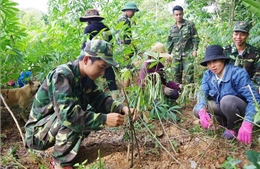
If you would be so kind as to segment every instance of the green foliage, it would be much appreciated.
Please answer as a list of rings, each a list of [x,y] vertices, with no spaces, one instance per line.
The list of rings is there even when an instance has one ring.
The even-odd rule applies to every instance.
[[[253,151],[251,150],[247,150],[246,152],[246,156],[248,160],[253,164],[249,165],[247,165],[243,168],[248,169],[256,169],[260,168],[260,152]]]
[[[8,168],[26,168],[18,161],[18,157],[16,153],[16,152],[18,148],[18,146],[16,145],[12,146],[14,147],[9,148],[6,154],[5,155],[1,155],[0,159],[2,164],[3,164]]]
[[[189,129],[189,132],[192,133],[197,133],[201,131],[201,127],[198,125],[194,127]]]
[[[197,83],[189,83],[191,84],[184,85],[183,89],[181,93],[181,95],[179,99],[177,101],[180,105],[184,105],[191,102],[191,101],[196,100],[196,98],[199,88],[199,84]]]
[[[179,118],[176,116],[176,112],[177,113],[181,114],[179,110],[177,110],[181,108],[178,106],[173,106],[171,107],[167,104],[161,104],[160,102],[156,102],[154,106],[150,112],[150,118],[155,119],[161,119],[167,121],[172,120],[170,121],[177,122]]]
[[[14,39],[26,40],[14,46],[19,46],[19,49],[13,48],[13,44],[10,37],[15,36],[1,36],[6,42],[1,44],[1,46],[9,47],[6,49],[13,50],[12,54],[9,54],[4,58],[8,60],[12,59],[12,63],[17,61],[20,64],[14,66],[18,69],[16,75],[13,74],[12,66],[8,65],[4,68],[3,76],[10,76],[16,77],[20,71],[25,70],[32,66],[34,72],[42,79],[50,69],[58,64],[67,62],[68,60],[76,58],[79,54],[80,46],[83,40],[82,36],[85,23],[79,22],[79,17],[84,15],[87,8],[95,8],[100,9],[101,15],[105,17],[104,22],[111,28],[112,32],[117,29],[116,22],[121,13],[121,9],[125,2],[117,0],[111,1],[103,1],[99,0],[84,2],[83,0],[79,1],[66,1],[49,0],[49,14],[45,15],[34,11],[30,11],[31,15],[20,14],[23,25],[27,28],[26,32],[30,32],[26,38],[23,34],[16,30],[17,35],[25,37]],[[132,31],[134,36],[133,43],[137,48],[139,53],[148,49],[154,42],[159,41],[165,44],[168,34],[169,28],[173,23],[172,12],[168,5],[168,1],[164,1],[148,0],[135,2],[140,9],[132,19]],[[204,6],[211,5],[213,1],[187,1],[188,6],[184,17],[191,19],[196,23],[201,40],[199,51],[202,57],[206,45],[215,43],[220,44],[225,44],[231,41],[231,27],[233,26],[228,23],[228,19],[225,19],[217,13],[210,13],[203,9]],[[13,13],[17,15],[18,9],[9,7],[16,5],[15,3],[7,3],[9,0],[4,0],[0,2],[3,3],[1,10],[8,14],[9,20],[3,22],[3,27],[8,25],[8,33],[17,28],[24,31],[23,27],[19,25],[17,17]],[[245,16],[244,20],[252,20],[253,23],[258,23],[259,20],[248,12],[246,14],[246,7],[242,8],[241,3],[236,3],[237,16]],[[259,47],[258,36],[251,35],[251,42]],[[221,1],[222,4],[228,8],[230,4],[226,1]],[[253,34],[259,34],[258,25],[254,30]],[[47,66],[41,66],[40,61],[44,60],[43,64],[47,62]],[[228,17],[226,10],[224,10],[220,13]],[[119,55],[116,59],[120,61],[122,59]],[[24,62],[26,65],[19,65]],[[38,20],[42,18],[42,23]],[[147,40],[147,35],[149,35],[149,40]],[[38,73],[40,71],[44,73]],[[4,51],[9,51],[1,49]]]
[[[100,155],[100,150],[98,150],[98,157],[95,163],[91,164],[90,166],[86,166],[88,160],[87,159],[80,164],[81,163],[78,163],[74,164],[74,167],[77,167],[79,169],[103,169],[105,168],[105,164],[102,160],[102,159]]]
[[[130,70],[126,68],[124,68],[120,71],[121,73],[121,79],[123,79],[125,81],[129,79],[132,79],[132,76]]]
[[[71,38],[68,34],[72,34],[79,39],[81,39],[79,34],[75,33],[75,28],[67,26],[65,30],[61,30],[59,26],[54,23],[48,26],[44,32],[39,32],[37,36],[35,37],[35,41],[31,42],[27,49],[28,54],[27,57],[29,63],[33,63],[33,72],[40,72],[37,74],[40,79],[43,79],[50,70],[58,65],[75,59],[80,53],[80,45],[79,41],[75,38]]]
[[[260,19],[260,10],[259,12],[260,6],[260,0],[242,0],[242,1],[245,6],[246,7],[253,13],[255,13]]]
[[[60,19],[61,16],[57,16],[57,18],[54,18],[56,10],[55,9],[49,17],[48,21],[45,19],[46,15],[41,14],[37,14],[38,17],[34,18],[36,25],[32,26],[28,25],[28,30],[26,30],[30,32],[28,39],[29,43],[25,52],[26,54],[26,61],[27,65],[31,67],[32,71],[37,78],[38,79],[43,80],[49,71],[58,65],[76,59],[79,55],[83,37],[82,34],[83,30],[77,29],[81,26],[76,26],[75,21],[74,23],[64,22],[68,19]],[[22,19],[26,20],[26,18],[31,18],[30,13],[26,15],[21,15]],[[41,23],[36,20],[39,18],[43,18]],[[28,22],[24,22],[25,24]],[[54,19],[56,20],[50,20]],[[41,29],[38,28],[41,27]]]
[[[212,17],[212,15],[204,8],[211,5],[216,2],[212,0],[207,1],[201,0],[196,1],[190,0],[185,0],[185,1],[187,5],[187,9],[185,10],[186,5],[185,7],[184,5],[184,13],[185,17],[190,19],[196,23],[200,23],[209,21]],[[195,11],[196,9],[196,13]]]
[[[153,148],[147,149],[144,153],[147,155],[154,155],[158,157],[159,157],[160,153],[160,149],[158,148],[160,148],[157,143],[156,141],[155,144],[156,146]]]
[[[144,97],[149,99],[147,100],[148,104],[150,104],[156,102],[156,100],[159,101],[164,102],[165,98],[162,91],[162,85],[160,75],[157,73],[150,73],[152,74],[147,74],[143,82],[144,88],[144,95],[147,95]]]
[[[22,26],[26,28],[30,28],[31,29],[30,34],[27,35],[31,38],[33,38],[38,32],[36,31],[43,29],[46,25],[44,18],[47,15],[42,12],[35,9],[31,9],[31,10],[24,11],[20,11],[18,14],[19,18],[20,18],[19,20]]]
[[[253,121],[255,125],[258,125],[256,126],[260,127],[259,125],[260,119],[260,109],[259,104],[255,98],[255,96],[252,91],[252,89],[248,84],[248,87],[250,91],[251,95],[252,94],[255,106],[255,109],[256,113],[253,118],[254,118],[254,121]]]
[[[119,50],[115,43],[115,36],[116,30],[121,30],[125,26],[115,23],[121,14],[125,1],[115,0],[91,0],[87,1],[81,0],[76,1],[64,0],[49,0],[48,9],[49,13],[45,14],[35,11],[30,11],[22,12],[17,9],[17,3],[6,0],[0,0],[1,9],[0,10],[0,35],[1,83],[4,83],[11,79],[16,79],[21,71],[27,70],[30,67],[39,80],[43,80],[48,72],[56,66],[67,62],[76,59],[80,53],[81,45],[84,40],[83,31],[87,23],[79,22],[79,17],[84,15],[86,10],[90,8],[95,8],[100,10],[100,14],[105,18],[103,21],[111,30],[113,36],[112,43],[115,44],[115,49]],[[233,22],[237,20],[243,20],[250,21],[253,26],[250,32],[249,43],[260,48],[260,33],[259,0],[243,0],[229,1],[227,0],[215,1],[196,0],[198,1],[186,0],[187,4],[184,6],[185,12],[184,18],[188,19],[195,22],[200,39],[198,57],[194,63],[195,69],[195,83],[185,86],[177,103],[185,104],[194,99],[198,90],[201,78],[205,70],[198,64],[204,56],[205,50],[208,45],[217,44],[224,45],[232,43],[232,36]],[[169,0],[160,1],[156,0],[135,1],[140,10],[132,19],[133,45],[127,47],[117,55],[115,55],[115,59],[123,66],[128,64],[122,56],[127,55],[134,48],[136,51],[134,56],[128,62],[133,63],[138,56],[141,60],[145,56],[139,55],[147,50],[156,42],[166,43],[170,27],[174,22],[171,9],[169,9]],[[155,78],[159,82],[159,77],[157,73],[147,77],[147,86],[143,91],[134,83],[127,89],[130,100],[130,105],[137,105],[139,111],[149,111],[152,118],[177,121],[180,107],[169,102],[164,96],[161,89],[162,85],[159,83],[154,84],[151,79]],[[120,75],[120,79],[127,79],[131,77],[139,67],[135,67],[130,71],[122,71]],[[223,164],[224,168],[234,168],[240,162],[229,157],[227,161]],[[174,74],[173,63],[165,68],[167,81],[172,80]],[[204,7],[211,5],[215,3],[218,8],[212,12],[207,11]],[[256,154],[252,153],[247,158],[256,166]],[[7,157],[16,161],[15,152],[11,152],[8,156],[0,158],[8,161]],[[103,163],[99,157],[98,162],[94,164],[93,168],[104,168]],[[197,132],[200,128],[195,127],[189,131],[193,132]],[[83,168],[87,161],[77,165]],[[259,111],[255,118],[259,119]]]
[[[256,36],[256,35],[260,35],[260,23],[258,20],[258,22],[254,24],[253,22],[253,26],[250,31],[249,39],[248,43],[258,48],[259,50],[260,48],[260,36]]]
[[[88,161],[88,159],[84,160],[82,163],[78,163],[74,164],[74,167],[77,167],[79,169],[86,169],[86,167],[85,166]]]
[[[26,35],[25,30],[19,23],[18,12],[19,11],[16,7],[17,5],[18,4],[9,0],[1,0],[0,3],[1,8],[0,11],[0,19],[1,23],[0,28],[0,51],[1,69],[1,73],[0,77],[2,81],[7,82],[9,78],[14,78],[18,75],[17,70],[21,69],[21,65],[24,61],[23,54],[22,50],[27,46],[23,43],[23,39]],[[16,68],[15,70],[14,72],[14,68]]]
[[[58,24],[65,27],[68,25],[73,24],[71,25],[75,26],[79,25],[79,18],[80,16],[84,16],[86,10],[90,8],[94,8],[95,4],[95,1],[88,1],[80,0],[76,1],[62,0],[64,1],[56,0],[49,0],[48,9],[48,11],[51,11],[49,17],[51,21],[60,20],[56,23]],[[82,30],[81,30],[82,32],[84,31]]]
[[[229,156],[227,159],[221,166],[222,167],[226,169],[238,169],[237,164],[241,163],[241,160],[235,159],[234,160],[232,156]]]
[[[47,164],[41,159],[45,158],[49,158],[49,155],[43,152],[31,149],[31,148],[28,149],[29,155],[29,157],[36,161],[40,169],[45,169],[49,168],[49,164],[48,166],[44,166]]]

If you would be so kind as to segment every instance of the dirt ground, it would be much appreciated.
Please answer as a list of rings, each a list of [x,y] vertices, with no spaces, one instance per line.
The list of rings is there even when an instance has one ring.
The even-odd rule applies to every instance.
[[[213,169],[224,168],[220,166],[227,160],[230,155],[233,159],[239,159],[242,161],[235,167],[242,168],[245,164],[249,164],[245,155],[246,150],[251,149],[260,152],[260,146],[257,142],[257,136],[259,136],[259,131],[254,132],[254,141],[250,147],[240,144],[235,140],[231,141],[223,140],[220,136],[223,131],[221,129],[216,131],[205,131],[200,128],[199,121],[192,116],[192,106],[187,106],[182,109],[181,120],[176,124],[172,122],[163,122],[161,126],[160,122],[155,120],[145,125],[149,127],[147,128],[140,122],[136,122],[136,136],[138,141],[140,157],[137,148],[137,144],[134,142],[134,153],[132,158],[131,147],[129,153],[127,153],[128,141],[123,139],[124,131],[124,127],[112,128],[106,128],[100,131],[92,132],[82,143],[80,151],[77,158],[77,162],[81,163],[87,159],[86,167],[93,168],[97,165],[97,157],[101,156],[101,161],[106,169],[126,169],[131,167],[131,159],[133,159],[133,169],[191,169],[195,168],[206,169]],[[49,160],[51,155],[52,149],[41,152],[30,153],[23,145],[21,137],[15,124],[12,118],[6,109],[2,109],[1,114],[1,169],[24,168],[32,169],[49,168]],[[19,123],[24,133],[23,122],[20,118]],[[153,134],[149,133],[149,128]],[[100,149],[100,155],[97,154]]]

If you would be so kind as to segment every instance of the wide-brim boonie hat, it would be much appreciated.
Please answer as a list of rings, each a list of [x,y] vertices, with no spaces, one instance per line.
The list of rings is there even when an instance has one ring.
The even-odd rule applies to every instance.
[[[150,51],[145,52],[145,54],[151,56],[155,58],[159,57],[162,58],[170,58],[173,56],[169,54],[166,52],[166,50],[165,45],[159,42],[155,43],[151,48]]]
[[[99,16],[99,12],[95,9],[88,9],[85,13],[85,15],[81,17],[80,16],[80,20],[79,18],[80,22],[85,22],[91,20],[96,21],[100,21],[104,19],[103,17]]]
[[[130,2],[126,3],[122,10],[122,11],[129,10],[134,10],[136,12],[140,11],[139,10],[134,2]]]
[[[228,59],[228,57],[224,55],[223,48],[221,46],[217,45],[210,45],[212,46],[208,46],[206,49],[206,51],[204,59],[200,64],[203,66],[207,66],[207,62],[214,60],[223,59],[227,62],[225,63],[228,63],[230,59],[229,57]]]

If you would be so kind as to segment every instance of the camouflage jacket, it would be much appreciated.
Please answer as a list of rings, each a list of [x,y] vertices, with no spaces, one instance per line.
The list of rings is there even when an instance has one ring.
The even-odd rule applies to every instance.
[[[33,131],[47,123],[50,119],[52,114],[56,113],[59,120],[62,125],[76,132],[82,132],[87,131],[98,130],[105,126],[104,125],[106,121],[106,114],[112,112],[116,112],[120,113],[124,105],[118,103],[105,93],[97,89],[95,82],[87,77],[81,78],[79,70],[79,61],[77,60],[66,64],[61,65],[50,71],[45,80],[39,89],[35,96],[30,114],[29,119],[25,126],[26,132],[28,135],[33,134]],[[95,112],[91,111],[87,109],[88,104],[92,106],[95,110]],[[101,112],[103,113],[96,113]]]
[[[260,62],[259,58],[260,56],[260,51],[256,48],[249,44],[246,44],[246,48],[243,52],[242,54],[239,54],[234,43],[230,45],[224,47],[224,51],[225,55],[229,57],[230,59],[229,63],[233,65],[241,67],[245,69],[248,73],[251,79],[255,86],[260,86]]]
[[[119,23],[123,22],[123,24],[121,28],[121,31],[118,31],[117,34],[117,42],[120,44],[130,44],[131,42],[132,37],[131,26],[131,22],[129,18],[124,14],[117,20],[117,23]]]
[[[188,51],[189,53],[192,49],[193,51],[197,50],[196,51],[198,50],[199,39],[196,28],[195,29],[195,24],[187,20],[183,19],[182,25],[179,30],[177,23],[171,26],[170,31],[170,35],[168,36],[167,45],[168,52],[169,54],[173,53],[174,56],[180,56],[184,51],[184,53]]]

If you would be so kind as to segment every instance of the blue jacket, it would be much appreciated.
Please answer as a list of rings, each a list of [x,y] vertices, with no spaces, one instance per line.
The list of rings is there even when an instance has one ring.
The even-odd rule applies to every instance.
[[[260,96],[255,90],[248,74],[245,69],[234,66],[228,64],[226,65],[225,66],[225,71],[221,81],[219,85],[218,86],[217,80],[215,74],[208,70],[204,73],[198,96],[198,101],[196,105],[195,104],[195,109],[198,110],[203,109],[207,104],[207,100],[212,100],[216,102],[216,104],[219,104],[221,99],[225,96],[228,95],[233,95],[238,97],[245,101],[248,104],[246,108],[245,116],[245,120],[248,121],[253,121],[253,117],[256,113],[254,98],[253,97],[248,86],[248,84],[251,88],[254,96],[258,104],[260,103]]]
[[[32,72],[28,71],[24,72],[25,71],[21,72],[15,85],[18,87],[22,87],[27,84],[28,84],[28,79],[29,81],[31,74],[32,76]]]

